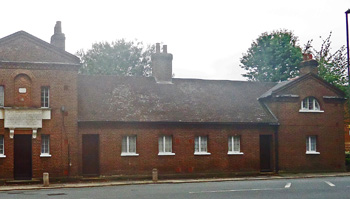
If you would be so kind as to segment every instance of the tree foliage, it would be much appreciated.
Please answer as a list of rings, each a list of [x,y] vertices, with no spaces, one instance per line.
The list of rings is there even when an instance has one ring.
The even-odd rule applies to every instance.
[[[78,51],[76,54],[82,61],[82,66],[79,72],[83,74],[95,74],[110,75],[133,76],[151,76],[151,54],[154,50],[154,45],[150,46],[151,45],[144,46],[142,42],[134,41],[127,41],[124,39],[120,39],[110,43],[106,42],[100,42],[92,44],[92,48],[85,51],[83,50]]]
[[[308,41],[304,48],[304,53],[312,53],[313,57],[319,64],[318,69],[318,75],[331,84],[345,91],[347,84],[348,86],[347,65],[346,50],[345,45],[341,46],[339,49],[332,53],[331,43],[332,44],[331,40],[332,32],[330,32],[329,36],[325,39],[323,39],[320,50],[315,49],[312,45],[313,40]]]
[[[285,30],[281,30],[277,31],[273,31],[271,34],[266,32],[259,36],[251,45],[246,54],[240,59],[241,67],[248,71],[243,76],[248,78],[248,80],[257,81],[268,81],[275,82],[287,80],[289,78],[297,76],[299,71],[298,68],[299,65],[302,60],[302,55],[301,48],[297,44],[298,39],[292,32]]]

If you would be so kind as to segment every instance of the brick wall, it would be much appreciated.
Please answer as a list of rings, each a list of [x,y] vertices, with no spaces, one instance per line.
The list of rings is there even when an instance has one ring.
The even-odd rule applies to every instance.
[[[77,71],[73,70],[62,70],[55,68],[51,69],[48,67],[37,70],[33,69],[29,70],[9,67],[5,69],[0,69],[0,85],[4,85],[5,101],[5,107],[22,106],[33,108],[39,108],[41,105],[41,86],[48,86],[50,89],[50,96],[51,120],[43,120],[43,128],[38,130],[38,134],[36,139],[32,139],[32,158],[33,178],[41,178],[43,172],[49,172],[52,177],[64,176],[68,175],[68,143],[75,145],[77,132]],[[6,158],[0,158],[0,179],[5,178],[13,178],[13,170],[14,160],[13,153],[14,139],[9,139],[9,129],[4,129],[4,120],[0,120],[0,134],[4,134],[5,148],[5,152]],[[15,85],[15,78],[19,76],[30,77],[31,87],[31,91],[28,90],[31,100],[27,103],[16,103],[18,93],[18,89]],[[41,151],[41,134],[46,134],[50,135],[50,152],[53,157],[40,157]],[[71,175],[77,175],[78,167],[74,164],[70,169]],[[26,134],[28,130],[21,130],[15,129],[15,134]],[[77,154],[71,154],[72,161],[77,161]],[[62,105],[66,111],[64,114],[61,110]]]
[[[268,102],[269,106],[278,118],[280,123],[278,141],[279,139],[279,163],[281,171],[344,171],[344,163],[345,159],[344,152],[344,148],[343,105],[343,101],[337,100],[326,100],[322,96],[337,96],[334,90],[314,78],[310,78],[303,81],[290,88],[279,93],[288,94],[299,95],[299,98],[280,99],[274,98],[272,101]],[[305,113],[299,112],[301,108],[301,102],[305,97],[314,96],[318,101],[321,108],[325,112],[313,113],[309,112]],[[306,154],[306,136],[317,136],[317,151],[321,153],[318,155],[312,155]]]
[[[100,142],[99,150],[100,164],[100,175],[107,175],[134,174],[149,174],[153,168],[157,168],[160,175],[171,174],[206,173],[222,173],[249,172],[256,173],[260,172],[259,134],[273,134],[273,129],[268,126],[247,125],[243,126],[239,125],[225,125],[183,124],[165,124],[145,123],[141,124],[131,123],[79,123],[79,140],[82,141],[82,134],[98,134]],[[121,157],[122,143],[122,137],[126,135],[137,135],[137,153],[140,155],[136,157]],[[158,137],[162,135],[171,135],[173,143],[172,152],[176,154],[173,156],[158,156]],[[194,155],[194,138],[199,135],[208,136],[208,151],[212,154],[202,156]],[[228,135],[241,135],[241,150],[245,155],[228,155]]]

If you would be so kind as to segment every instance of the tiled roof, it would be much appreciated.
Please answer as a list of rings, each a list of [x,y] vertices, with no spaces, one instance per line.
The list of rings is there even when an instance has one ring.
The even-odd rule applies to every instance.
[[[66,63],[71,63],[80,64],[80,59],[76,56],[72,54],[60,49],[55,46],[32,35],[24,31],[19,31],[17,32],[2,38],[0,38],[0,61],[23,62],[32,62],[39,63],[37,62]]]
[[[285,81],[278,83],[270,89],[261,95],[259,98],[260,99],[266,98],[271,96],[277,93],[286,88],[294,85],[297,84],[297,83],[309,78],[313,78],[317,80],[325,86],[329,87],[332,90],[342,97],[345,97],[345,93],[343,91],[327,82],[316,74],[312,73],[307,73],[307,74],[297,77],[294,78],[287,81]]]
[[[265,98],[272,95],[273,92],[283,87],[293,81],[291,80],[287,80],[289,81],[285,81],[277,83],[276,85],[267,91],[258,98]]]
[[[173,79],[173,84],[157,84],[153,77],[128,77],[89,75],[78,75],[78,91],[79,121],[109,121],[132,122],[188,122],[259,123],[273,123],[277,122],[271,114],[262,107],[257,98],[277,84],[275,83],[268,83],[237,81],[207,80],[191,79]]]

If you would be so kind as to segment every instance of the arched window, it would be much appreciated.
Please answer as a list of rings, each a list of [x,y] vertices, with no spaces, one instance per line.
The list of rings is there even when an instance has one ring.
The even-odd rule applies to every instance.
[[[313,112],[311,111],[316,112],[324,112],[322,111],[321,111],[319,102],[317,100],[315,97],[306,97],[306,98],[302,100],[301,105],[301,110],[299,111],[304,111],[309,112],[307,111]]]

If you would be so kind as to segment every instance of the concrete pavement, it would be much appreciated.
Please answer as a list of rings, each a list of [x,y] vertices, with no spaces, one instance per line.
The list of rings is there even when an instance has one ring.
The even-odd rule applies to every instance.
[[[340,173],[288,173],[276,175],[265,175],[250,177],[223,178],[214,178],[192,179],[179,179],[159,180],[155,183],[161,184],[184,183],[192,183],[209,182],[232,181],[260,180],[283,179],[313,178],[326,177],[335,177],[350,176],[350,172],[342,172]],[[0,191],[26,190],[45,189],[75,188],[93,187],[108,186],[138,185],[145,184],[154,184],[153,180],[138,180],[134,181],[112,181],[102,182],[98,181],[66,183],[51,183],[49,187],[45,187],[41,184],[17,185],[6,185],[0,186]]]

